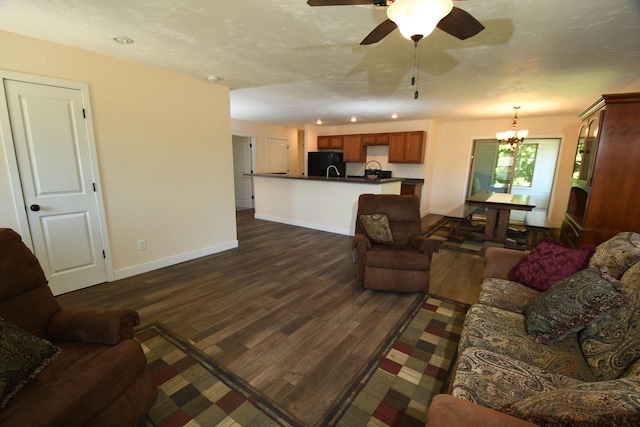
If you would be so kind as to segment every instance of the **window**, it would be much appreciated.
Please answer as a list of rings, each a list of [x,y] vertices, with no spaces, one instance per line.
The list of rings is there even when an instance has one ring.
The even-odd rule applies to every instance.
[[[494,187],[501,188],[508,187],[510,179],[510,174],[513,173],[513,177],[512,186],[525,187],[532,187],[533,177],[538,148],[538,144],[525,144],[518,145],[517,151],[511,150],[510,144],[499,144],[496,165],[494,173]],[[514,168],[514,153],[516,156]]]

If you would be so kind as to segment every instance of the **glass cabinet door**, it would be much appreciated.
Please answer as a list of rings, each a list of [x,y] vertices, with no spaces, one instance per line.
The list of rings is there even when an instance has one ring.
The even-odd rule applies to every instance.
[[[580,174],[580,180],[588,181],[591,174],[591,171],[596,149],[596,144],[599,128],[599,120],[597,117],[589,121],[587,137],[585,141]]]
[[[600,119],[598,115],[590,119],[588,123],[581,126],[579,133],[578,145],[575,158],[574,168],[572,176],[573,180],[578,182],[581,185],[587,185],[591,174],[593,162],[597,147],[596,146],[598,135]]]
[[[575,159],[574,168],[572,176],[573,180],[579,180],[581,173],[581,168],[583,163],[585,142],[587,138],[588,130],[588,126],[589,125],[585,124],[580,127],[578,143]]]

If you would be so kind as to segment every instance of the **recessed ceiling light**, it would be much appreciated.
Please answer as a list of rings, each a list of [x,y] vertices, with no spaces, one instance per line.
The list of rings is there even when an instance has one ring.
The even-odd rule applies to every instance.
[[[210,75],[206,77],[209,82],[215,82],[220,80],[220,78],[214,75]]]
[[[120,44],[124,44],[126,45],[133,44],[134,42],[134,40],[126,36],[118,35],[114,35],[110,37],[114,41]]]
[[[321,125],[323,123],[321,119],[318,119],[316,122],[317,125]]]
[[[395,113],[394,112],[391,116],[392,119],[397,119],[398,117],[399,116]]]
[[[357,118],[355,117],[353,117],[349,120],[352,122],[356,122],[357,120]]]

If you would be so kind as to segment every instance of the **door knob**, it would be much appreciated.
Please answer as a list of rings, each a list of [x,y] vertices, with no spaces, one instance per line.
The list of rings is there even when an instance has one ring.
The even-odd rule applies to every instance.
[[[30,210],[36,212],[40,210],[40,206],[38,204],[34,204],[30,206]]]

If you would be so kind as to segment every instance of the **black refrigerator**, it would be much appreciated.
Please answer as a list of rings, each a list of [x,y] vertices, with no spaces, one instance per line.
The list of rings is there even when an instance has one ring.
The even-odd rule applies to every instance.
[[[326,176],[327,168],[332,165],[336,167],[341,177],[346,177],[346,165],[343,161],[342,152],[322,151],[324,152],[308,152],[308,176]],[[334,177],[338,176],[335,169],[331,168],[329,171],[329,176]]]

